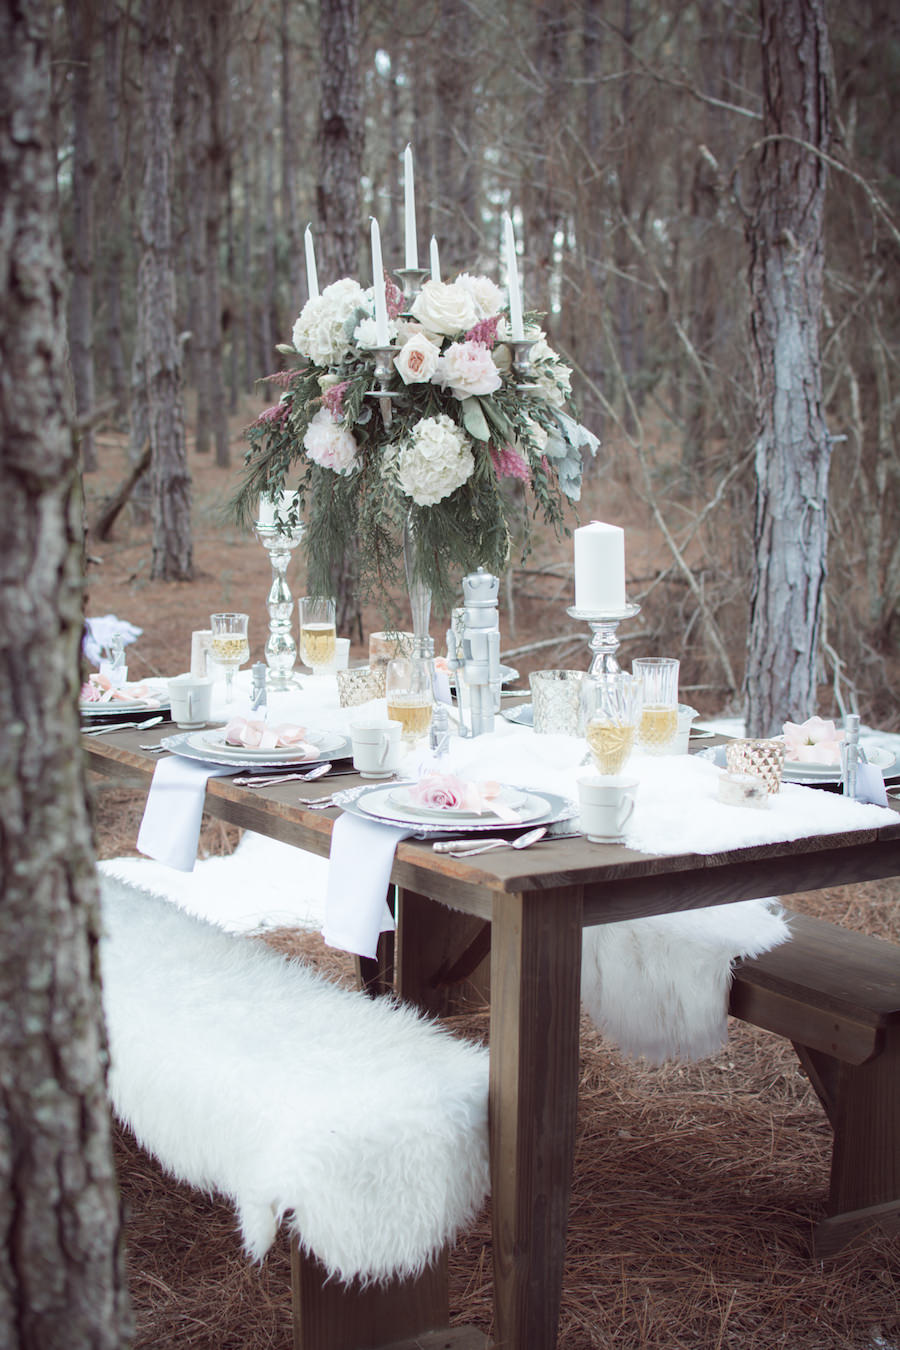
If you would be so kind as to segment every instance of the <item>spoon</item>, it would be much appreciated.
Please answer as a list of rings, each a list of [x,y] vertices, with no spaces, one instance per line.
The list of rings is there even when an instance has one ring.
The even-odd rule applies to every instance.
[[[252,787],[263,787],[284,782],[297,781],[311,782],[331,772],[333,767],[331,763],[326,761],[315,766],[310,770],[302,772],[288,772],[269,776],[255,775],[247,775],[233,778],[233,785]]]
[[[494,839],[468,844],[464,841],[456,841],[450,846],[438,844],[433,845],[434,851],[445,852],[454,857],[464,858],[501,848],[524,849],[542,839],[547,834],[547,826],[540,826],[512,840],[504,839]]]

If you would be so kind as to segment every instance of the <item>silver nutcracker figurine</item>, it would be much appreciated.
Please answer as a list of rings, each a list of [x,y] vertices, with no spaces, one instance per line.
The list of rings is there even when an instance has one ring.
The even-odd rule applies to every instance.
[[[495,691],[500,681],[498,606],[499,579],[481,568],[463,578],[464,607],[459,621],[447,633],[448,665],[455,671],[461,736],[477,736],[494,730]]]

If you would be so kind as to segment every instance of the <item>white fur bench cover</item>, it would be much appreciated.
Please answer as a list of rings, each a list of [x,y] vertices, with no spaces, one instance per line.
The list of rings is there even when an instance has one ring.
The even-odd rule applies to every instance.
[[[109,1088],[114,1111],[172,1175],[235,1203],[247,1252],[261,1260],[285,1215],[303,1247],[343,1282],[415,1276],[474,1218],[488,1191],[487,1051],[454,1037],[407,1007],[336,986],[313,971],[256,941],[227,934],[147,891],[116,878],[101,876],[104,928],[101,950],[104,1002],[111,1053]]]

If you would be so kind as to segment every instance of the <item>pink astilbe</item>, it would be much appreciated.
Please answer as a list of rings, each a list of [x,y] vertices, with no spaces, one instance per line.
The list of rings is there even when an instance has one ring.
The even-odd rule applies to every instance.
[[[510,477],[527,482],[531,480],[531,471],[527,463],[518,451],[511,446],[508,445],[499,450],[492,447],[490,451],[492,461],[498,478]]]
[[[287,402],[279,402],[260,413],[253,425],[261,425],[277,423],[283,421],[287,416],[290,410],[290,404]]]
[[[343,416],[343,399],[346,391],[349,386],[349,381],[342,381],[326,390],[322,397],[322,402],[336,420]]]
[[[385,289],[387,313],[389,320],[395,320],[404,309],[404,299],[403,292],[390,277],[385,274]]]
[[[465,341],[478,342],[490,347],[495,344],[500,315],[497,315],[480,321],[465,334]]]
[[[300,372],[295,369],[290,370],[278,370],[261,378],[257,383],[274,383],[277,387],[288,388],[293,380]]]

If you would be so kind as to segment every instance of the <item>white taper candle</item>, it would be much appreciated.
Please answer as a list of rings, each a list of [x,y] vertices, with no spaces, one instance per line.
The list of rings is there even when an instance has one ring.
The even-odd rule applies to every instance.
[[[318,297],[319,291],[313,237],[309,223],[306,228],[304,237],[307,279],[308,285],[308,295],[310,299]]]
[[[389,346],[389,340],[385,285],[379,225],[376,217],[371,217],[371,242],[373,269],[374,307],[375,311],[376,339],[379,346]]]
[[[440,271],[439,252],[436,238],[432,236],[430,242],[430,260],[431,280],[437,282],[441,281]]]
[[[404,198],[405,220],[405,267],[414,269],[418,267],[418,258],[413,163],[411,146],[407,145],[404,154]]]
[[[515,238],[512,221],[509,213],[504,213],[503,221],[504,227],[505,256],[510,315],[511,338],[514,342],[524,340],[524,329],[522,313],[522,303],[519,282]]]

